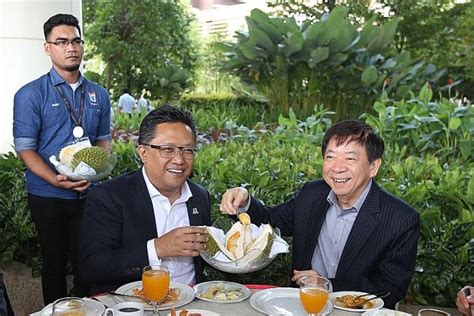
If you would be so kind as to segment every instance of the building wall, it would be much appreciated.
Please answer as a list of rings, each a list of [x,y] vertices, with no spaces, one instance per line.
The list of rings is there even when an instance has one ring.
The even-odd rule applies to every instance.
[[[0,0],[0,101],[0,153],[5,153],[13,150],[12,124],[13,120],[13,96],[20,87],[49,71],[51,64],[49,57],[43,51],[44,36],[42,29],[43,23],[51,16],[58,13],[69,13],[75,15],[82,23],[82,0]]]
[[[192,0],[193,10],[197,20],[199,28],[199,35],[203,38],[218,34],[221,39],[232,41],[236,31],[245,30],[246,28],[246,22],[245,17],[250,15],[252,9],[257,8],[265,11],[269,11],[265,0],[254,0],[250,1],[238,0]]]

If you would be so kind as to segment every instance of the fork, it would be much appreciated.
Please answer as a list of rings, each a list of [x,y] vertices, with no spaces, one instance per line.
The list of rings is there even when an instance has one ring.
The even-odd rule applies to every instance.
[[[387,293],[378,294],[380,293],[374,294],[366,294],[369,295],[375,295],[374,297],[366,299],[364,299],[364,301],[352,307],[352,308],[357,309],[362,309],[365,304],[369,301],[373,300],[377,298],[384,298],[390,295],[392,293],[388,292],[385,292]]]
[[[382,291],[384,292],[368,293],[355,296],[355,298],[361,298],[367,296],[373,295],[377,296],[382,295],[388,292]]]

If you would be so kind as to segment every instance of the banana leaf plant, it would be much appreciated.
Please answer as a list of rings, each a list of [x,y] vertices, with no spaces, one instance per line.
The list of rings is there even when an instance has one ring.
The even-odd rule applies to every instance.
[[[345,7],[337,7],[328,14],[324,14],[320,21],[315,22],[307,21],[299,25],[294,18],[272,17],[258,9],[254,9],[246,19],[248,32],[236,32],[236,43],[221,43],[217,46],[223,51],[226,58],[221,69],[240,77],[242,84],[239,88],[245,95],[264,95],[271,111],[288,115],[290,107],[300,115],[310,115],[316,103],[335,110],[339,118],[346,116],[354,110],[360,114],[367,111],[378,97],[384,93],[391,97],[398,99],[408,96],[410,90],[419,90],[427,80],[434,84],[444,71],[437,71],[435,66],[420,60],[412,59],[409,52],[392,54],[391,45],[395,35],[398,23],[397,19],[391,20],[382,25],[375,25],[373,19],[369,20],[363,25],[356,25],[348,19],[349,9]]]

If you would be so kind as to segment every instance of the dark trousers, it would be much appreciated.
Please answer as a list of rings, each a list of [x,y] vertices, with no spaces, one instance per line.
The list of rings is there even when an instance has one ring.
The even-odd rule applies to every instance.
[[[78,250],[78,243],[79,233],[84,207],[85,199],[77,199],[71,200],[43,197],[28,194],[28,204],[37,230],[40,244],[42,259],[42,269],[41,273],[44,304],[48,304],[59,298],[67,296],[67,289],[66,280],[68,257],[71,261],[74,275],[73,281],[74,289],[74,295],[80,297],[88,296],[90,293],[90,287],[80,280],[78,265],[79,261]]]
[[[10,303],[6,289],[6,288],[3,282],[3,276],[1,272],[0,275],[0,316],[14,316],[14,313],[10,304]]]

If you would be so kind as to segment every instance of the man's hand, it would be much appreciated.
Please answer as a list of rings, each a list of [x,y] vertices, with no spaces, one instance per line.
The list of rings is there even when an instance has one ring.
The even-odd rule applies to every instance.
[[[73,190],[79,192],[83,192],[90,186],[90,182],[85,180],[79,181],[73,181],[69,180],[66,176],[60,174],[56,174],[44,161],[40,155],[34,150],[26,150],[18,153],[21,160],[25,163],[26,167],[32,171],[36,175],[48,182],[55,187]]]
[[[91,183],[85,180],[77,181],[72,181],[67,178],[67,176],[60,174],[59,174],[55,176],[57,181],[55,184],[56,187],[73,190],[79,192],[84,192],[91,184]]]
[[[231,214],[233,215],[237,213],[238,208],[244,207],[248,204],[249,195],[248,191],[242,187],[232,188],[227,190],[224,194],[221,201],[220,210],[223,213]]]
[[[474,287],[470,286],[466,286],[457,293],[456,304],[458,311],[464,315],[468,315],[469,313],[474,316]],[[470,292],[470,295],[466,295],[466,294]]]
[[[297,270],[293,270],[294,276],[293,274],[292,281],[295,281],[297,285],[300,285],[301,281],[303,277],[312,276],[320,276],[319,272],[315,270],[305,270],[301,271]]]
[[[208,240],[207,230],[205,228],[196,226],[187,226],[173,229],[161,237],[155,239],[155,249],[158,256],[160,258],[179,256],[186,256],[195,257],[200,255],[200,251],[204,249]]]

